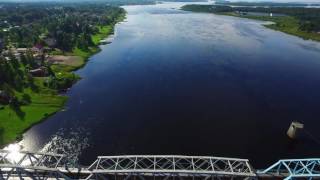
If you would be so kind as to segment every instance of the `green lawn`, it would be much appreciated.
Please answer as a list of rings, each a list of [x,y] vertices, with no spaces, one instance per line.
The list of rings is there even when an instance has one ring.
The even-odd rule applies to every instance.
[[[99,45],[100,41],[101,40],[105,38],[113,32],[113,27],[112,25],[109,25],[105,26],[101,26],[97,27],[99,28],[99,33],[96,34],[92,36],[92,39],[95,45]]]
[[[45,88],[43,85],[43,78],[37,78],[35,82],[39,89],[38,93],[30,89],[26,89],[22,92],[16,92],[17,96],[20,97],[24,94],[29,94],[31,101],[31,103],[25,106],[21,106],[19,110],[14,110],[7,105],[2,109],[0,111],[0,146],[11,142],[21,137],[22,133],[32,126],[34,124],[38,123],[50,115],[60,110],[63,106],[68,97],[64,96],[61,96],[51,89]]]

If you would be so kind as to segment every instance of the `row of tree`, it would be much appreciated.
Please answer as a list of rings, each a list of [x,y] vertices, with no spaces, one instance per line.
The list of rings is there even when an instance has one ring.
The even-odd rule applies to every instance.
[[[93,45],[91,37],[94,34],[98,31],[97,26],[109,25],[116,22],[116,18],[125,13],[123,9],[119,7],[110,6],[102,4],[54,4],[54,6],[51,4],[36,3],[26,4],[3,4],[0,13],[0,28],[7,30],[0,33],[0,39],[3,39],[6,43],[6,45],[10,44],[19,47],[31,47],[38,43],[44,43],[43,38],[53,38],[56,42],[56,47],[65,51],[71,51],[74,47],[78,46],[81,48],[86,48]]]
[[[37,64],[31,52],[20,56],[21,62],[11,53],[7,56],[11,59],[9,60],[0,55],[0,92],[1,90],[0,104],[4,104],[9,103],[15,107],[18,107],[20,102],[16,96],[15,97],[15,92],[18,91],[23,92],[23,89],[27,88],[31,88],[35,87],[33,78],[29,71],[31,69]],[[27,99],[25,94],[23,99]],[[22,101],[26,103],[30,101]]]

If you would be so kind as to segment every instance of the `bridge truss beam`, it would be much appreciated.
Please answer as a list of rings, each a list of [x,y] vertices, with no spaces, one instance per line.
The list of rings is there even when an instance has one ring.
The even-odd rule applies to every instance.
[[[32,179],[45,179],[49,177],[68,179],[63,173],[59,171],[58,167],[61,166],[64,156],[60,154],[45,153],[37,152],[38,153],[33,152],[21,151],[17,152],[13,152],[5,150],[0,150],[0,179],[10,179],[14,178],[23,179],[22,177],[28,177]]]
[[[320,159],[287,159],[285,160],[280,160],[268,168],[263,171],[258,171],[257,173],[258,175],[269,174],[275,176],[281,176],[286,177],[285,180],[290,180],[296,178],[310,178],[308,179],[316,178],[320,178]]]
[[[293,159],[281,160],[276,163],[265,170],[256,172],[251,166],[247,159],[226,158],[222,157],[194,156],[177,156],[155,155],[111,156],[99,156],[96,161],[88,167],[67,167],[68,163],[66,157],[60,154],[27,152],[28,151],[15,152],[0,150],[0,180],[5,179],[91,179],[151,179],[155,180],[160,179],[191,179],[195,180],[200,179],[237,179],[278,178],[285,178],[286,180],[300,178],[320,178],[320,159]]]
[[[97,160],[88,168],[92,173],[87,179],[94,178],[98,176],[107,176],[111,174],[114,174],[130,176],[154,176],[154,175],[166,177],[176,176],[177,177],[189,177],[193,176],[209,177],[235,177],[255,177],[256,175],[252,169],[247,159],[224,158],[220,157],[194,156],[161,156],[145,155],[143,156],[99,156]]]

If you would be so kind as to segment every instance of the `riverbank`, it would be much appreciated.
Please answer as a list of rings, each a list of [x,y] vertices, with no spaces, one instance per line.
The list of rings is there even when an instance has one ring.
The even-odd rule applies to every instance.
[[[271,29],[279,31],[296,36],[300,37],[307,40],[311,40],[320,41],[320,33],[313,31],[301,30],[304,28],[308,28],[307,25],[301,25],[304,23],[309,23],[307,22],[302,22],[296,17],[292,15],[270,16],[269,13],[266,13],[266,8],[262,9],[262,13],[265,13],[269,15],[263,15],[259,16],[255,15],[251,15],[245,12],[252,9],[238,9],[233,7],[227,6],[222,6],[202,5],[185,5],[180,9],[187,11],[198,12],[211,13],[219,15],[224,15],[242,18],[252,19],[256,20],[274,22],[270,24],[265,24],[264,26]],[[254,9],[253,11],[255,12],[258,10]],[[289,11],[293,14],[294,12]],[[278,11],[281,12],[281,10]]]
[[[58,64],[52,65],[53,70],[57,73],[62,72],[72,72],[77,70],[81,68],[85,65],[89,58],[90,57],[100,51],[99,44],[100,46],[100,41],[106,38],[114,33],[114,26],[118,23],[124,20],[126,16],[126,14],[122,14],[117,18],[116,23],[110,25],[102,26],[96,26],[99,30],[99,32],[91,36],[94,45],[89,47],[85,50],[77,48],[74,48],[72,52],[62,52],[56,51],[52,53],[52,55],[73,56],[79,57],[77,61],[72,65]]]
[[[17,109],[13,108],[8,105],[2,106],[2,109],[0,111],[0,147],[5,145],[21,138],[23,132],[24,132],[34,125],[40,122],[62,109],[64,105],[67,100],[66,96],[59,95],[57,91],[46,87],[43,85],[44,79],[42,78],[35,78],[35,84],[38,90],[33,90],[30,88],[24,89],[23,93],[16,92],[17,97],[20,98],[26,95],[30,98],[30,103],[21,106]]]
[[[59,94],[57,89],[51,88],[44,85],[48,82],[48,77],[36,77],[34,80],[34,87],[26,88],[21,91],[15,91],[15,94],[19,100],[27,96],[27,103],[16,108],[13,108],[9,105],[0,105],[0,146],[4,146],[9,143],[21,139],[23,133],[34,125],[39,123],[46,119],[50,116],[63,109],[68,97]],[[50,67],[55,75],[56,78],[66,81],[69,88],[81,78],[73,72],[85,66],[90,56],[95,54],[100,51],[99,44],[100,46],[100,40],[106,38],[113,33],[114,27],[117,23],[125,19],[126,14],[122,13],[118,17],[115,22],[109,25],[96,27],[100,30],[91,37],[94,44],[85,50],[77,48],[75,48],[70,52],[53,51],[49,56],[59,56],[59,58],[64,58],[67,60],[52,64]],[[68,63],[64,62],[68,61]]]
[[[250,15],[242,16],[233,12],[229,12],[231,13],[216,13],[220,15],[225,15],[237,17],[263,21],[269,21],[274,23],[269,24],[265,24],[264,26],[271,29],[279,31],[296,36],[300,37],[307,40],[311,40],[320,41],[320,35],[319,33],[303,31],[299,29],[299,20],[294,17],[290,16],[279,16],[275,17],[265,16],[254,16]]]

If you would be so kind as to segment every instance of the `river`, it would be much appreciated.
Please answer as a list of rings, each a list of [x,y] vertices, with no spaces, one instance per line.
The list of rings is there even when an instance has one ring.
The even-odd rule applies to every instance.
[[[110,44],[101,46],[102,51],[91,57],[87,65],[76,72],[83,78],[66,93],[70,97],[64,110],[28,130],[20,143],[25,149],[35,151],[52,146],[67,146],[62,150],[80,153],[80,164],[88,165],[99,155],[148,154],[205,155],[248,158],[255,167],[265,167],[281,158],[303,158],[320,156],[320,146],[317,140],[320,136],[320,43],[310,41],[265,28],[257,21],[209,14],[185,12],[178,9],[184,3],[165,3],[156,5],[124,6],[128,13],[126,21],[116,25],[114,41]],[[292,141],[287,138],[286,131],[293,120],[302,121],[306,126],[299,140]]]

